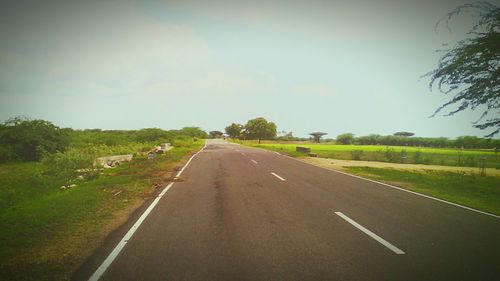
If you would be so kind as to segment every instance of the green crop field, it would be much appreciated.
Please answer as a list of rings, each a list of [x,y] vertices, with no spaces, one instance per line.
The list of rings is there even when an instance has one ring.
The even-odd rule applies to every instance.
[[[401,146],[354,145],[317,144],[305,143],[266,143],[258,144],[253,141],[246,141],[240,143],[251,146],[263,148],[284,153],[296,157],[307,156],[307,154],[294,151],[298,146],[311,148],[311,153],[315,153],[320,157],[347,160],[358,160],[388,162],[397,163],[420,164],[452,166],[479,167],[484,162],[484,167],[500,169],[500,155],[492,150],[476,150],[441,148],[411,147]]]

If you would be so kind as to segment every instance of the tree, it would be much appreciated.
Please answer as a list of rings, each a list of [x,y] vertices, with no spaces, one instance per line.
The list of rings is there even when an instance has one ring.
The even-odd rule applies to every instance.
[[[195,138],[195,137],[198,138],[202,139],[207,137],[208,135],[207,133],[200,128],[198,127],[183,127],[180,131],[180,133]]]
[[[445,17],[447,26],[450,19],[462,13],[474,12],[479,19],[469,32],[471,37],[458,42],[454,48],[446,50],[444,56],[439,60],[437,68],[424,76],[431,76],[429,85],[431,92],[436,84],[439,91],[445,94],[454,93],[453,98],[435,110],[431,117],[452,105],[458,106],[444,115],[450,116],[466,109],[474,110],[479,107],[483,111],[479,119],[474,122],[474,127],[481,129],[491,128],[495,130],[485,137],[492,137],[500,131],[500,118],[497,116],[479,123],[492,111],[497,111],[500,107],[500,49],[499,45],[500,39],[500,8],[492,4],[482,1],[476,3],[460,5]]]
[[[209,133],[211,138],[220,138],[223,134],[223,132],[219,131],[210,131]]]
[[[357,137],[355,141],[359,144],[362,145],[376,145],[380,143],[381,136],[376,134],[370,134],[372,135]]]
[[[265,139],[272,138],[276,137],[277,131],[276,125],[272,122],[268,122],[265,118],[261,117],[249,120],[245,126],[245,132],[248,137],[249,138],[253,139],[257,138],[260,145],[261,139]]]
[[[278,140],[288,140],[286,141],[297,139],[293,136],[293,132],[291,131],[288,132],[284,130],[283,130],[279,132],[276,138]]]
[[[145,129],[138,130],[136,133],[135,137],[136,141],[141,142],[143,142],[164,141],[168,139],[168,133],[165,131],[161,129],[157,128],[143,128]],[[101,133],[97,136],[101,138],[105,137],[105,134]],[[112,139],[116,138],[116,136],[115,135],[111,135],[107,138]],[[104,143],[108,145],[112,145],[112,143],[104,142]]]
[[[354,140],[354,134],[350,133],[345,133],[347,134],[342,134],[337,136],[336,141],[341,144],[352,144]]]
[[[232,124],[226,127],[225,130],[226,134],[230,136],[230,137],[234,139],[239,137],[241,134],[242,128],[243,130],[243,125],[234,123],[233,123]]]
[[[322,136],[327,135],[327,133],[321,132],[311,132],[313,133],[309,133],[309,135],[313,136],[314,141],[318,143],[319,143]]]
[[[67,132],[62,130],[58,127],[48,121],[36,119],[32,120],[20,117],[16,117],[8,120],[0,127],[0,161],[18,160],[25,161],[36,161],[41,159],[46,153],[54,153],[58,151],[64,151],[69,144],[70,139]]]
[[[481,139],[475,136],[460,136],[462,137],[458,137],[455,141],[455,146],[459,148],[464,148],[468,149],[473,148],[479,148]]]
[[[409,137],[414,136],[414,133],[410,132],[400,131],[402,132],[398,132],[394,133],[394,136]]]

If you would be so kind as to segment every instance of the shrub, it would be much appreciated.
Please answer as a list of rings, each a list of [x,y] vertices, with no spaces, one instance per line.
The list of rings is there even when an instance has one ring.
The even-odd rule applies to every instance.
[[[0,144],[0,163],[2,162],[6,162],[12,159],[13,159],[13,157],[10,149],[5,145]]]
[[[374,153],[372,155],[372,160],[376,161],[380,161],[381,154],[383,157],[383,151],[381,150],[376,150],[378,151],[374,151]]]
[[[397,156],[397,155],[394,149],[392,148],[386,147],[385,154],[385,156],[388,162],[396,162]]]
[[[351,150],[352,159],[355,160],[361,160],[361,157],[363,153],[363,150],[353,150],[352,152]]]
[[[405,162],[405,161],[407,157],[407,153],[406,149],[402,149],[400,152],[400,158],[401,162]]]
[[[457,166],[463,166],[462,152],[459,150],[457,154]]]
[[[470,156],[466,157],[465,161],[465,165],[467,166],[474,167],[476,166],[476,161],[474,157],[473,156]]]
[[[90,144],[85,146],[71,147],[64,152],[59,152],[47,155],[43,158],[42,163],[50,168],[47,173],[48,174],[53,177],[62,178],[67,180],[71,180],[81,175],[86,179],[92,179],[97,178],[99,174],[99,170],[95,169],[94,165],[94,161],[99,157],[124,154],[137,154],[147,148],[148,150],[155,146],[155,143],[138,143],[132,142],[125,145],[117,145],[113,146]]]
[[[354,134],[350,133],[348,133],[344,134],[338,135],[336,139],[337,143],[346,145],[347,144],[352,144],[354,141]]]
[[[69,144],[69,137],[66,132],[48,121],[42,120],[32,120],[19,117],[7,120],[4,124],[0,126],[0,146],[3,147],[0,157],[3,161],[15,160],[28,161],[38,161],[47,153],[53,153],[65,150]],[[5,150],[11,151],[7,154]]]
[[[60,152],[48,155],[42,161],[42,163],[50,168],[47,172],[47,174],[53,177],[66,179],[70,179],[74,178],[79,174],[78,170],[88,170],[90,173],[92,170],[93,164],[95,157],[95,151],[90,147],[78,149],[74,148],[70,148],[64,153]]]
[[[420,149],[418,149],[415,151],[414,158],[414,163],[419,164],[421,163],[421,154]]]

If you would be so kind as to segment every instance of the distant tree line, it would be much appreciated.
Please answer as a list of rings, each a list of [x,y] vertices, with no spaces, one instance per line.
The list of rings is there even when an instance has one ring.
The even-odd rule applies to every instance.
[[[318,143],[321,141],[328,142],[334,142],[341,145],[355,144],[360,145],[376,145],[399,146],[433,147],[440,148],[455,148],[478,149],[500,149],[500,139],[481,138],[474,136],[463,136],[453,139],[442,137],[415,137],[413,132],[401,131],[397,132],[392,135],[386,135],[386,136],[375,134],[357,137],[351,133],[340,134],[334,139],[321,139],[328,133],[322,132],[314,132],[310,133],[311,137],[307,138],[294,137],[292,132],[281,131],[281,136],[277,136],[276,125],[272,122],[268,122],[265,118],[259,117],[248,121],[245,125],[234,123],[228,125],[225,129],[225,133],[230,137],[234,139],[250,140],[251,139],[262,140],[295,141],[310,141]],[[211,135],[216,136],[220,135],[221,131],[212,131]]]
[[[462,136],[455,139],[451,139],[444,137],[439,137],[435,138],[429,137],[418,137],[402,136],[399,134],[384,136],[376,134],[373,134],[366,136],[355,137],[354,134],[348,133],[337,136],[336,143],[341,144],[376,145],[403,146],[417,146],[426,147],[449,148],[465,148],[470,149],[474,148],[481,149],[487,149],[500,148],[500,140],[498,139],[481,138],[474,136]]]
[[[164,130],[157,128],[149,128],[137,130],[108,130],[94,129],[76,130],[69,128],[61,128],[48,121],[37,119],[32,120],[27,118],[19,117],[14,117],[0,124],[0,162],[15,161],[37,161],[50,154],[58,152],[63,152],[70,146],[106,145],[110,146],[123,145],[132,142],[142,143],[151,142],[173,142],[180,139],[187,138],[196,138],[203,139],[209,135],[198,127],[185,127],[179,130]]]

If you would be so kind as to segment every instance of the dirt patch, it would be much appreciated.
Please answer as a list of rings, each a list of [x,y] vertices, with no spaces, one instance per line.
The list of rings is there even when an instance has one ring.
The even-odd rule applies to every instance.
[[[432,165],[412,164],[390,163],[385,162],[365,161],[343,160],[324,158],[308,157],[299,158],[301,161],[328,169],[345,171],[347,167],[364,167],[385,168],[389,168],[401,170],[406,170],[420,172],[425,172],[425,170],[433,170],[455,172],[471,174],[479,174],[480,172],[479,168],[475,167],[460,167],[446,166]],[[498,177],[500,178],[500,169],[486,168],[485,171],[486,175]]]

